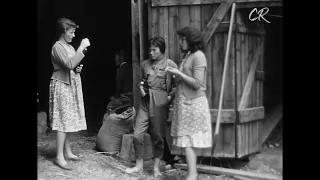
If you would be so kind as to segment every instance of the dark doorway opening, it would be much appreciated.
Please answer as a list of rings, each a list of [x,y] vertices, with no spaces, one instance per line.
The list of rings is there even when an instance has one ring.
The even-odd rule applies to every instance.
[[[39,94],[39,111],[45,111],[48,115],[49,85],[53,68],[51,63],[50,54],[52,46],[57,39],[55,39],[55,29],[57,19],[62,16],[67,17],[75,21],[81,27],[75,32],[76,36],[71,44],[77,49],[82,39],[86,37],[90,40],[91,44],[85,57],[83,69],[81,73],[86,116],[89,131],[90,130],[97,130],[99,121],[102,121],[109,98],[115,93],[115,86],[116,66],[113,58],[114,52],[123,48],[128,61],[131,62],[131,1],[99,1],[77,0],[57,0],[53,1],[47,0],[38,0],[38,17],[37,38],[38,42],[37,53],[37,85],[38,83],[37,91]]]
[[[283,30],[282,7],[270,7],[269,13],[265,17],[270,23],[265,23],[266,32],[265,37],[264,67],[265,76],[264,87],[264,97],[263,102],[266,112],[267,113],[274,108],[281,104],[283,96],[282,91],[282,75],[283,71],[282,68],[283,60],[282,47],[283,43],[282,40]]]

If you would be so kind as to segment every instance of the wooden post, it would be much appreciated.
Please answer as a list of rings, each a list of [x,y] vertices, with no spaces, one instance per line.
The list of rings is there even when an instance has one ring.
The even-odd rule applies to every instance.
[[[139,25],[139,42],[140,58],[140,65],[145,59],[145,36],[147,35],[145,31],[145,26],[144,17],[143,19],[145,9],[144,8],[144,0],[139,0],[138,3],[139,3],[138,6]]]
[[[133,145],[133,134],[123,134],[121,145],[120,156],[123,159],[129,161],[134,161],[136,160],[135,153]],[[152,143],[151,136],[148,134],[146,134],[144,138],[144,154],[143,159],[145,160],[149,160],[153,158],[154,156],[153,144]]]
[[[138,8],[138,4],[133,0],[132,0],[131,5],[131,14],[132,20],[131,18],[132,26],[132,58],[133,78],[133,104],[135,109],[137,110],[140,102],[140,95],[138,87],[138,81],[140,77],[140,71],[139,52],[139,20],[138,16],[139,16]]]
[[[213,153],[218,140],[219,131],[221,115],[222,103],[224,91],[224,86],[225,82],[226,72],[228,65],[229,54],[231,38],[232,38],[232,32],[234,17],[236,5],[237,4],[233,3],[232,6],[230,23],[228,35],[227,46],[224,63],[225,63],[224,65],[222,81],[221,87],[219,100],[219,104],[217,120],[216,125],[215,132],[212,142],[213,140],[212,145],[211,156],[213,156]]]
[[[200,165],[197,166],[197,171],[201,172],[206,173],[221,175],[227,175],[232,177],[235,176],[240,176],[250,178],[252,178],[256,180],[280,180],[283,178],[278,176],[273,175],[257,173],[249,172],[240,170],[224,168],[220,167],[212,167]],[[188,169],[188,165],[186,164],[176,164],[174,165],[177,169],[178,168],[186,170]]]

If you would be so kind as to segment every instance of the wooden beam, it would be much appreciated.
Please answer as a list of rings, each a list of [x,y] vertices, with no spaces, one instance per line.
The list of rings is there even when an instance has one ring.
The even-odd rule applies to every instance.
[[[243,110],[246,106],[247,105],[253,82],[256,69],[258,63],[261,58],[258,58],[261,52],[263,44],[263,42],[265,41],[261,40],[258,47],[257,46],[256,52],[255,52],[253,61],[252,61],[249,73],[247,76],[246,82],[245,85],[242,96],[240,100],[239,107],[238,105],[238,110]]]
[[[265,110],[263,106],[259,106],[261,107],[247,108],[239,111],[239,117],[240,123],[249,122],[251,121],[263,119],[265,116]],[[236,115],[234,109],[223,109],[221,113],[221,123],[235,123]],[[210,109],[211,115],[212,123],[215,123],[217,119],[218,109]]]
[[[239,111],[239,116],[241,124],[242,123],[257,120],[263,119],[265,116],[265,110],[263,106],[259,106],[261,107],[247,108]],[[235,123],[236,115],[234,109],[222,109],[221,112],[221,123]],[[211,118],[211,122],[214,123],[216,123],[218,113],[218,109],[210,109]],[[168,118],[168,122],[171,122],[171,120],[172,119]]]
[[[139,42],[140,46],[140,64],[144,61],[145,57],[144,58],[145,54],[145,43],[144,45],[145,41],[145,30],[144,25],[145,27],[144,17],[143,19],[145,9],[144,8],[144,0],[138,0],[138,10],[139,14],[138,12],[139,18],[139,31],[140,37],[139,35],[140,41],[139,39],[140,43]]]
[[[235,121],[236,116],[235,113],[234,109],[222,109],[221,114],[221,123],[234,123]],[[218,109],[210,109],[211,118],[211,122],[214,123],[216,123],[218,111]],[[171,118],[168,118],[168,122],[171,122]],[[172,111],[172,109],[169,110]]]
[[[234,123],[236,118],[236,115],[234,109],[222,109],[221,112],[221,118],[220,123]],[[211,121],[212,123],[216,123],[218,114],[218,109],[210,109],[211,117]]]
[[[210,20],[206,26],[203,30],[202,32],[202,36],[204,40],[204,43],[207,44],[211,38],[211,37],[217,28],[224,17],[226,13],[231,6],[231,3],[221,3],[218,8],[212,16]]]
[[[251,122],[249,121],[259,120],[263,119],[265,116],[265,110],[263,106],[261,106],[259,107],[249,108],[243,109],[239,111],[239,117],[240,123]],[[235,123],[236,115],[234,109],[223,109],[221,112],[221,123]],[[218,109],[210,109],[212,123],[216,123],[218,113]]]
[[[249,34],[258,35],[265,35],[265,32],[263,28],[249,28],[241,24],[237,23],[235,23],[234,26],[234,32]],[[222,21],[219,25],[215,31],[215,33],[220,32],[227,32],[229,27],[229,21]]]
[[[244,177],[238,176],[234,176],[232,177],[236,180],[255,180],[253,179]]]
[[[244,8],[257,8],[272,7],[281,7],[283,6],[283,2],[281,1],[270,1],[268,2],[255,2],[245,3],[241,3],[237,4],[237,9]]]
[[[197,170],[200,172],[206,173],[219,175],[236,176],[241,176],[254,179],[257,180],[282,180],[282,177],[268,174],[257,173],[244,171],[240,170],[224,168],[220,167],[207,166],[203,165],[197,165]],[[188,170],[188,165],[186,164],[174,164],[175,168],[179,168],[181,169]]]
[[[251,121],[263,119],[265,116],[265,110],[263,106],[259,106],[261,107],[247,108],[239,111],[240,124],[241,123],[243,123]],[[222,109],[221,112],[221,123],[235,123],[236,115],[234,109]],[[218,109],[210,109],[211,118],[211,122],[214,123],[217,121]],[[168,122],[171,122],[171,118],[168,118]],[[172,111],[172,109],[169,110]]]
[[[152,0],[152,4],[150,4],[154,7],[155,6],[169,6],[188,5],[195,5],[204,4],[223,3],[236,3],[241,6],[242,3],[247,3],[247,5],[251,3],[258,3],[265,2],[263,3],[274,2],[281,2],[281,6],[283,1],[284,0]],[[280,5],[279,3],[278,5]]]
[[[138,86],[138,81],[140,77],[140,60],[139,53],[140,55],[139,46],[139,10],[138,3],[135,3],[134,0],[132,0],[131,3],[131,13],[132,31],[131,29],[132,35],[132,40],[131,38],[132,44],[132,58],[133,78],[133,100],[134,108],[137,110],[140,102],[140,94]]]
[[[133,145],[133,134],[123,134],[121,142],[120,155],[121,158],[128,161],[135,161],[135,153]],[[154,156],[154,152],[151,138],[150,134],[146,133],[144,137],[144,152],[143,159],[145,160],[149,160],[153,158]]]
[[[239,117],[240,123],[251,122],[249,121],[259,120],[263,119],[265,116],[265,111],[263,106],[259,106],[261,107],[247,108],[239,111]]]

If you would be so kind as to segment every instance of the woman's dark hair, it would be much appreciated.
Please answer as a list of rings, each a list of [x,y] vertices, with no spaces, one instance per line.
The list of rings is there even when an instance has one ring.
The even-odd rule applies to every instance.
[[[164,38],[160,37],[161,36],[157,36],[155,37],[150,39],[149,42],[149,47],[151,47],[151,45],[158,47],[159,47],[160,51],[160,52],[164,54],[165,52],[166,47]]]
[[[201,35],[201,32],[197,29],[193,27],[187,26],[177,31],[177,34],[181,37],[186,37],[186,40],[188,44],[188,47],[191,53],[193,53],[198,50],[204,51],[205,47],[204,46],[204,42]]]
[[[57,22],[57,35],[58,37],[62,34],[66,32],[67,30],[71,28],[75,28],[76,29],[80,27],[76,24],[75,23],[75,22],[67,18],[62,17],[64,18],[59,18]]]

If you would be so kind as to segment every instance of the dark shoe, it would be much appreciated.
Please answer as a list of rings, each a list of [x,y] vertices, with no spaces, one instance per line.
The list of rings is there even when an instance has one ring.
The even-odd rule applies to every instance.
[[[165,161],[167,166],[168,165],[174,166],[174,164],[179,163],[180,159],[178,160],[173,159]]]
[[[65,165],[63,165],[59,163],[57,159],[55,159],[54,162],[54,164],[58,166],[63,169],[67,170],[71,170],[74,168],[69,164],[68,163]]]
[[[49,126],[46,131],[46,132],[47,137],[52,130],[51,126],[50,128]]]

